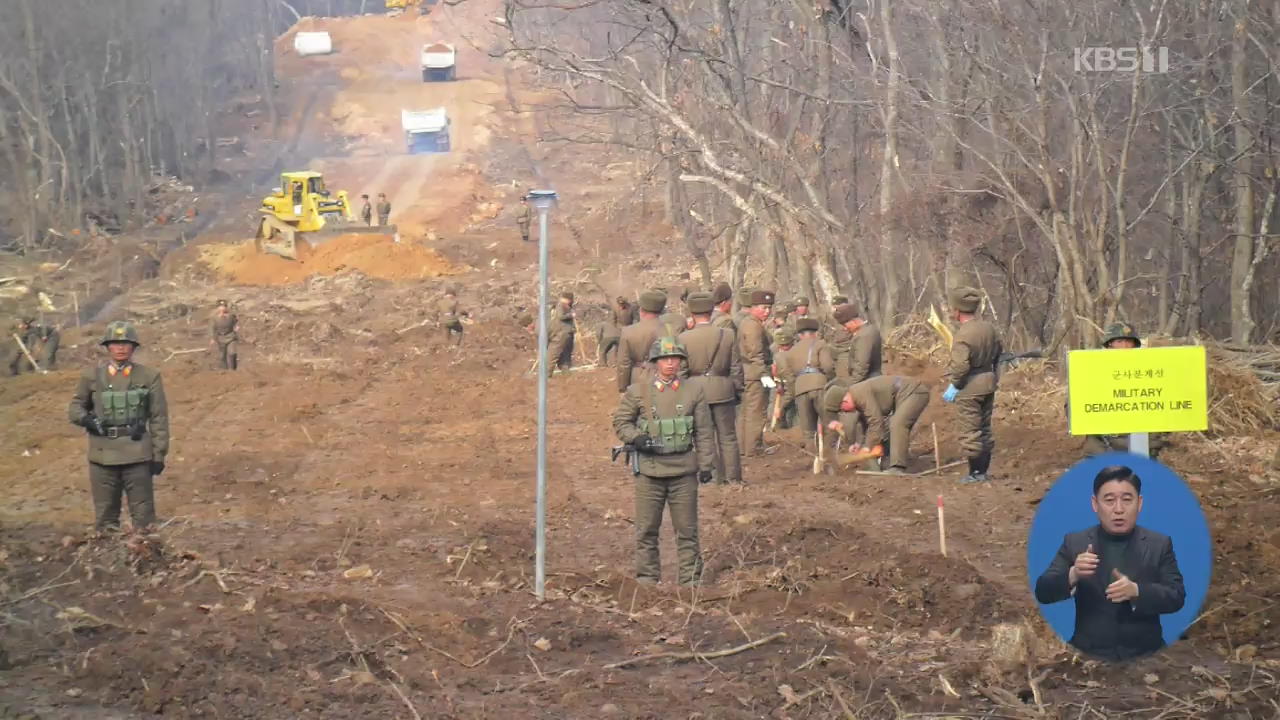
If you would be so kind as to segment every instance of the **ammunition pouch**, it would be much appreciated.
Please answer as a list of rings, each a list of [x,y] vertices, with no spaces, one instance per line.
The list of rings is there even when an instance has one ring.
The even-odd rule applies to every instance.
[[[129,428],[128,434],[136,440],[141,439],[149,413],[149,388],[131,388],[123,391],[112,390],[102,391],[99,396],[102,407],[98,409],[98,416],[109,430],[116,430],[119,434],[119,428]]]
[[[657,419],[652,422],[644,418],[640,419],[637,424],[639,429],[653,438],[655,445],[652,454],[657,455],[667,455],[678,454],[690,451],[693,447],[694,417],[686,415],[671,418]]]

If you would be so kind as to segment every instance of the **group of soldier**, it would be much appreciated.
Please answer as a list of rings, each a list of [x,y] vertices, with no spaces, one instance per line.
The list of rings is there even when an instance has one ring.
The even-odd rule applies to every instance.
[[[370,198],[368,194],[362,194],[361,220],[368,226],[371,226],[375,210],[376,209],[379,226],[384,226],[389,224],[389,218],[391,211],[391,204],[384,193],[379,193],[376,207],[370,202]]]
[[[621,297],[616,300],[600,336],[601,363],[612,350],[616,357],[616,384],[622,398],[613,416],[613,428],[629,458],[636,485],[637,580],[644,583],[658,582],[658,535],[665,506],[670,508],[679,559],[679,583],[689,585],[700,583],[702,570],[697,527],[697,493],[701,483],[744,484],[741,457],[758,457],[774,451],[764,443],[766,425],[781,417],[784,405],[791,406],[804,440],[804,451],[826,463],[830,450],[846,442],[852,457],[872,463],[885,475],[907,474],[911,431],[930,401],[930,387],[916,378],[883,374],[883,339],[878,329],[845,297],[833,297],[830,317],[822,321],[810,315],[808,298],[798,298],[774,316],[775,296],[769,289],[747,288],[735,295],[726,283],[711,291],[682,294],[687,316],[670,308],[665,288],[650,289],[638,295],[638,313]],[[957,288],[948,295],[953,318],[958,324],[944,378],[943,401],[957,405],[957,426],[969,468],[961,483],[987,482],[994,444],[991,423],[1003,344],[995,326],[979,317],[982,295],[973,288]]]
[[[56,364],[56,358],[60,343],[60,332],[56,326],[39,322],[35,317],[23,317],[16,324],[12,337],[6,338],[2,344],[7,350],[3,361],[8,375],[12,376],[38,370],[53,370]]]

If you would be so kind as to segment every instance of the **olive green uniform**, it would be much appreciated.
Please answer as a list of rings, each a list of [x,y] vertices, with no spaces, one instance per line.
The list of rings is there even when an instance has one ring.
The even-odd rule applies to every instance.
[[[837,366],[837,376],[843,381],[849,384],[854,384],[882,375],[882,361],[883,343],[881,334],[877,327],[870,323],[865,323],[852,333],[848,342],[847,351],[843,353],[842,360]]]
[[[780,354],[778,361],[779,371],[786,379],[787,393],[795,403],[797,415],[797,423],[804,433],[806,446],[811,443],[819,422],[822,391],[835,374],[835,363],[830,347],[814,334],[801,339],[789,350]]]
[[[34,369],[19,345],[12,337],[6,335],[2,342],[8,351],[6,359],[9,375],[18,375],[24,372],[34,372]],[[36,337],[34,326],[30,326],[25,329],[18,325],[12,333],[21,338],[23,343],[31,354],[33,358],[37,357],[34,348]]]
[[[632,443],[640,434],[648,434],[659,446],[656,452],[639,454],[639,472],[635,477],[636,574],[641,582],[657,582],[660,577],[659,536],[664,508],[668,506],[675,534],[679,568],[678,579],[681,584],[696,584],[701,578],[702,570],[698,526],[698,473],[711,471],[714,464],[713,420],[702,386],[677,379],[669,385],[655,379],[647,378],[627,388],[613,416],[613,429],[623,443]]]
[[[918,380],[910,377],[881,375],[850,386],[835,385],[836,391],[826,394],[824,412],[828,416],[839,412],[839,405],[845,391],[851,394],[856,408],[849,414],[854,424],[862,427],[865,447],[884,446],[888,460],[888,468],[907,469],[910,457],[909,451],[911,432],[929,403],[929,388]]]
[[[548,366],[546,370],[549,377],[554,373],[555,368],[559,367],[562,371],[568,371],[572,365],[572,358],[576,329],[574,313],[571,306],[567,306],[563,303],[558,303],[550,310],[548,325]]]
[[[772,362],[771,349],[765,328],[755,316],[747,314],[740,323],[739,348],[744,376],[744,388],[742,396],[743,432],[741,442],[743,453],[755,454],[764,448],[763,435],[767,413],[767,388],[760,382],[762,377],[770,374]]]
[[[391,211],[391,204],[387,200],[383,200],[378,202],[376,207],[379,225],[384,226],[389,225],[389,218]]]
[[[718,309],[712,313],[711,323],[714,327],[732,330],[736,335],[738,331],[738,324],[732,314],[720,312]]]
[[[622,328],[629,324],[632,314],[631,306],[624,307],[615,302],[608,305],[609,315],[602,324],[597,334],[598,364],[607,367],[608,353],[613,350],[617,362],[618,350]]]
[[[743,370],[735,334],[732,329],[721,328],[708,322],[696,324],[693,329],[687,330],[679,336],[679,341],[686,349],[688,356],[686,363],[689,384],[702,387],[708,404],[713,425],[716,446],[715,465],[716,477],[719,483],[738,483],[742,482],[741,453],[736,430],[738,395],[744,388]]]
[[[522,241],[529,242],[531,219],[531,209],[527,204],[523,204],[517,216],[516,220],[520,233]]]
[[[994,448],[992,417],[999,374],[998,360],[1003,350],[1001,340],[994,325],[987,321],[975,318],[961,324],[955,333],[949,361],[942,379],[959,389],[954,401],[957,412],[957,421],[962,450],[980,473],[985,473]]]
[[[687,330],[688,320],[683,314],[676,312],[669,312],[660,316],[658,320],[660,328],[660,336],[676,337],[681,333]]]
[[[623,393],[633,383],[649,377],[648,352],[659,336],[659,322],[657,318],[647,318],[622,329],[619,342],[617,370],[616,375],[618,391]]]
[[[88,445],[89,477],[95,510],[96,527],[100,530],[118,527],[122,495],[127,496],[130,513],[135,530],[151,526],[155,521],[153,479],[154,463],[163,464],[169,448],[169,422],[165,392],[159,371],[134,363],[119,368],[108,363],[82,373],[74,396],[69,406],[69,419],[73,424],[86,426],[91,416],[99,420],[105,433],[99,436],[94,429],[89,429]]]
[[[216,359],[221,369],[237,369],[238,361],[238,320],[235,314],[229,312],[225,314],[216,313],[212,319],[211,330],[217,354]]]
[[[56,365],[56,356],[60,343],[60,333],[57,328],[50,326],[33,326],[32,331],[35,347],[29,347],[43,370],[54,370]]]
[[[455,297],[447,295],[437,302],[437,316],[446,342],[452,342],[456,344],[461,344],[464,332],[464,326],[462,322],[463,313],[459,310],[459,303]]]

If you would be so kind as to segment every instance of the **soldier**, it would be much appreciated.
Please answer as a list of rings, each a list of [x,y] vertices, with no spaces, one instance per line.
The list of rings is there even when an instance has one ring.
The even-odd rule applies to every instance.
[[[29,348],[43,370],[50,371],[55,369],[57,352],[60,344],[60,333],[56,326],[44,324],[32,324],[29,331],[30,343]]]
[[[740,332],[743,319],[750,313],[751,301],[751,295],[755,288],[744,287],[739,289],[736,294],[736,301],[738,308],[733,318],[736,326]]]
[[[378,193],[377,211],[379,226],[385,226],[389,224],[389,218],[391,211],[391,205],[384,193]]]
[[[220,369],[237,370],[238,345],[238,317],[230,311],[228,301],[219,298],[214,316],[211,323],[211,336],[210,347],[214,348]]]
[[[677,547],[680,585],[700,585],[703,568],[699,545],[697,501],[699,484],[711,481],[714,459],[713,420],[702,385],[681,380],[677,375],[688,352],[675,338],[664,337],[654,343],[647,357],[656,365],[655,375],[641,379],[627,388],[613,416],[613,427],[618,438],[639,452],[638,471],[635,475],[636,577],[639,583],[654,584],[660,580],[659,537],[664,507],[669,506]]]
[[[552,376],[556,367],[560,367],[562,372],[566,372],[572,367],[572,356],[576,331],[576,314],[573,309],[574,295],[571,291],[565,291],[560,294],[559,302],[550,311],[548,326],[548,366],[546,370],[548,377]]]
[[[851,304],[844,304],[837,307],[833,314],[835,319],[851,335],[847,345],[841,348],[840,356],[837,362],[837,376],[847,384],[855,384],[882,374],[882,337],[877,327],[864,319],[859,311]]]
[[[676,337],[689,327],[688,319],[683,314],[672,309],[668,302],[665,313],[661,315],[659,319],[660,331],[663,336],[667,336]],[[660,292],[667,296],[667,288],[654,288],[655,291]],[[687,291],[681,294],[682,303],[687,296]]]
[[[771,332],[771,352],[774,361],[771,366],[770,371],[775,381],[776,387],[768,390],[765,397],[766,415],[766,427],[773,427],[773,417],[777,418],[776,427],[786,429],[796,426],[796,406],[787,392],[795,386],[795,377],[786,364],[778,362],[784,354],[792,349],[796,341],[795,333],[788,327],[778,327]]]
[[[601,323],[597,333],[598,365],[608,367],[608,352],[614,349],[615,361],[622,328],[628,324],[632,313],[630,304],[624,297],[618,296],[612,304],[605,305],[609,313],[605,321]]]
[[[719,484],[742,483],[740,448],[736,433],[737,397],[744,387],[742,368],[735,332],[730,328],[717,327],[710,321],[714,306],[712,293],[695,293],[690,295],[687,301],[695,326],[681,334],[678,339],[687,351],[687,371],[689,383],[702,386],[710,410],[717,449],[715,460],[716,478]]]
[[[714,310],[710,320],[714,326],[732,330],[737,333],[737,324],[732,313],[733,299],[733,293],[731,287],[726,283],[719,283],[712,292],[712,299]]]
[[[520,199],[521,206],[518,212],[516,220],[521,236],[523,242],[530,242],[530,228],[532,216],[531,209],[528,203],[527,195],[523,195]]]
[[[767,410],[766,391],[777,386],[770,372],[773,360],[765,324],[769,319],[774,301],[774,292],[765,290],[755,290],[751,292],[749,312],[740,325],[739,349],[743,365],[745,388],[743,392],[743,450],[745,454],[756,456],[767,452],[762,438]]]
[[[135,531],[143,531],[155,523],[153,478],[163,472],[169,445],[169,422],[166,399],[160,372],[132,362],[132,357],[139,343],[134,325],[123,321],[114,321],[108,325],[101,345],[107,348],[108,362],[83,372],[69,408],[69,421],[86,429],[89,437],[89,478],[95,510],[96,529],[101,532],[118,528],[122,495],[126,496]]]
[[[942,400],[957,405],[957,420],[962,447],[969,461],[969,473],[959,481],[966,484],[986,481],[994,445],[992,430],[992,417],[999,376],[999,358],[1002,352],[1002,343],[994,325],[976,317],[982,297],[978,290],[966,286],[952,289],[948,299],[953,318],[960,326],[955,333],[949,361],[943,379],[949,383]]]
[[[1125,323],[1114,323],[1106,329],[1101,345],[1102,349],[1134,349],[1142,347],[1141,340],[1133,327]],[[1129,452],[1129,435],[1091,435],[1086,437],[1084,445],[1084,453],[1088,457],[1114,451]],[[1149,455],[1152,459],[1156,459],[1160,452],[1166,448],[1168,443],[1167,435],[1163,433],[1152,433],[1148,435]]]
[[[373,209],[368,194],[362,194],[362,195],[361,219],[365,222],[366,226],[372,226]]]
[[[855,426],[861,426],[865,439],[864,444],[880,457],[882,468],[884,464],[883,456],[888,453],[888,466],[883,469],[892,474],[906,474],[910,456],[909,451],[911,431],[929,403],[929,388],[920,381],[911,377],[882,375],[853,385],[833,384],[826,390],[822,400],[823,416],[827,429],[851,438]],[[859,445],[850,445],[850,453],[861,449]],[[888,444],[884,443],[886,422],[888,426]],[[833,419],[837,412],[847,414],[838,420]]]
[[[447,287],[444,296],[438,303],[438,317],[446,342],[459,346],[463,343],[464,327],[461,318],[470,317],[469,312],[461,311],[457,299],[457,287]]]
[[[795,405],[798,425],[804,433],[806,448],[813,442],[821,413],[822,391],[835,374],[835,364],[830,348],[817,336],[818,322],[812,318],[803,317],[796,319],[797,338],[794,346],[778,355],[777,363],[786,379],[786,395]]]
[[[618,392],[625,392],[630,385],[646,376],[648,372],[647,359],[649,350],[660,335],[659,318],[664,311],[667,297],[658,291],[646,291],[639,296],[639,321],[623,329],[619,340],[618,359],[616,376]]]

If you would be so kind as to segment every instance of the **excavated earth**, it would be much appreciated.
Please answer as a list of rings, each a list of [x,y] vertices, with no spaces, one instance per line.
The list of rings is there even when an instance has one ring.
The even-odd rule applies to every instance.
[[[342,153],[317,159],[334,187],[393,194],[403,245],[373,238],[337,239],[295,262],[251,254],[236,235],[255,203],[167,256],[155,276],[113,285],[121,292],[65,332],[59,369],[0,383],[0,718],[544,718],[1279,717],[1280,534],[1275,523],[1280,474],[1268,465],[1278,437],[1181,438],[1165,459],[1199,494],[1215,538],[1210,597],[1184,639],[1158,656],[1116,668],[1082,660],[1056,639],[1038,613],[1026,581],[1025,538],[1038,501],[1081,450],[1064,429],[1061,383],[1040,367],[1010,373],[997,408],[995,482],[959,487],[954,471],[914,478],[813,474],[795,436],[783,430],[776,455],[748,461],[746,489],[704,488],[699,500],[709,584],[697,590],[634,584],[631,481],[610,458],[613,368],[594,368],[592,329],[607,298],[649,285],[688,281],[680,250],[643,206],[622,217],[600,190],[632,191],[599,170],[625,158],[540,152],[526,105],[539,98],[521,72],[487,56],[497,1],[438,8],[428,16],[307,19],[305,25],[330,29],[341,52],[313,63],[283,55],[284,92],[320,75],[332,81],[298,147],[318,146],[366,133]],[[162,368],[172,412],[173,450],[156,490],[163,527],[153,537],[92,538],[82,432],[64,416],[79,368],[93,362],[102,322],[117,315],[138,321],[145,344],[138,360]],[[553,226],[555,286],[575,289],[583,310],[579,370],[552,378],[549,392],[546,601],[533,596],[536,421],[535,342],[518,318],[536,304],[536,254],[511,231],[516,186],[549,177],[576,211]],[[450,155],[406,157],[382,139],[399,92],[473,106],[465,141]],[[232,299],[243,324],[242,370],[230,374],[211,367],[207,313],[214,296]],[[426,87],[415,79],[412,47],[445,32],[465,38],[459,84]],[[959,456],[949,405],[929,406],[913,445],[916,470],[932,467],[935,425],[944,463]],[[460,285],[462,306],[473,313],[463,349],[448,348],[431,312],[446,283]],[[84,257],[41,280],[58,304],[74,289],[114,284]],[[941,357],[899,350],[892,369],[936,381]],[[622,255],[623,227],[653,229],[654,253]],[[934,508],[940,494],[947,505],[949,554],[938,554]],[[674,548],[664,528],[664,576],[673,578]]]

